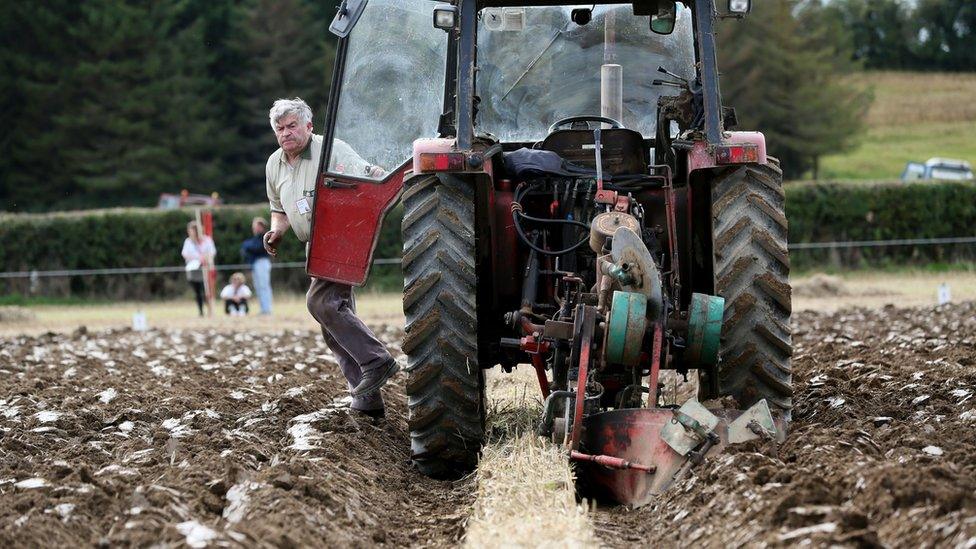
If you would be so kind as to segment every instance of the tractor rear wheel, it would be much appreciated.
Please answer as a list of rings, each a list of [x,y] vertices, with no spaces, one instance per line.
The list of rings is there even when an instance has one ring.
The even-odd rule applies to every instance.
[[[435,478],[456,478],[476,467],[484,433],[484,376],[478,362],[477,287],[475,221],[475,182],[458,177],[439,175],[414,177],[405,182],[403,200],[405,210],[402,224],[404,289],[403,305],[406,321],[403,349],[408,358],[407,391],[412,459],[422,473]]]
[[[792,406],[791,335],[791,295],[785,202],[779,161],[771,157],[768,165],[744,165],[718,174],[712,182],[712,227],[715,293],[725,298],[725,305],[717,380],[718,396],[732,395],[744,409],[765,397],[770,407],[788,414]]]

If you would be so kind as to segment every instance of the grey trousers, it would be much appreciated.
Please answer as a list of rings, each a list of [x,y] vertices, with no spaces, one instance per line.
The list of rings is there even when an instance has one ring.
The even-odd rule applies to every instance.
[[[385,346],[375,336],[372,332],[355,314],[355,300],[351,286],[314,278],[313,277],[307,295],[307,308],[311,315],[320,325],[325,342],[336,356],[341,370],[350,389],[358,385],[365,370],[379,367],[392,358]],[[351,408],[358,410],[375,410],[384,406],[380,390],[373,393],[353,398]]]

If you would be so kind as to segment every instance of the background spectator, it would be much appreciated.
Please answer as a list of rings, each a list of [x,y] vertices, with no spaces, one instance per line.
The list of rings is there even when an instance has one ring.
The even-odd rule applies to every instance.
[[[186,270],[187,278],[195,294],[199,315],[203,317],[205,304],[208,316],[212,316],[212,305],[206,295],[204,282],[205,270],[213,269],[213,260],[216,254],[216,250],[213,240],[208,236],[204,235],[195,221],[187,223],[187,237],[184,242],[182,250],[182,255],[186,263]]]
[[[268,223],[263,217],[257,217],[252,220],[252,237],[245,240],[241,246],[241,255],[244,262],[251,265],[253,280],[262,315],[271,315],[272,302],[271,273],[271,259],[263,246],[263,235],[268,229]]]
[[[240,272],[232,274],[227,285],[222,290],[220,296],[224,301],[225,307],[225,313],[232,316],[244,316],[249,312],[248,299],[253,295],[250,289],[246,284],[246,278],[244,274]]]

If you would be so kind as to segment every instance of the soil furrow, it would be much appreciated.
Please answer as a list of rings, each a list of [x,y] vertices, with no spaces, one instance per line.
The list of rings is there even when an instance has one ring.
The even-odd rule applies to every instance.
[[[599,510],[591,518],[606,544],[623,548],[636,542],[713,547],[811,544],[815,546],[902,547],[976,547],[976,330],[976,303],[937,308],[858,310],[829,314],[804,312],[794,316],[794,363],[795,405],[793,426],[784,444],[740,444],[706,463],[651,504],[637,511],[616,508]]]
[[[95,544],[126,545],[185,542],[192,546],[242,544],[252,546],[448,546],[459,541],[472,503],[471,481],[434,482],[417,473],[410,464],[402,376],[389,386],[387,420],[376,421],[348,412],[345,385],[332,356],[316,333],[297,331],[266,334],[175,331],[107,331],[88,334],[80,329],[74,334],[0,339],[0,546],[27,546]],[[403,339],[400,329],[379,327],[378,334],[395,347]]]

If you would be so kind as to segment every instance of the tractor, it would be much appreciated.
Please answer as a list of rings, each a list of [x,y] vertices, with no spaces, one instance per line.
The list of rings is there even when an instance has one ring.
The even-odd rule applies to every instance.
[[[406,382],[412,460],[424,474],[439,478],[459,477],[476,467],[485,431],[485,370],[498,366],[508,373],[520,363],[535,369],[543,402],[538,433],[564,446],[584,496],[643,505],[707,456],[730,444],[765,437],[783,437],[791,406],[791,295],[782,173],[759,131],[735,131],[736,111],[721,104],[714,26],[719,18],[745,16],[750,0],[644,0],[568,5],[546,0],[344,0],[330,29],[339,38],[314,205],[307,268],[310,275],[353,285],[365,283],[386,213],[402,202]],[[664,371],[697,379],[697,394],[682,403],[664,401]]]

